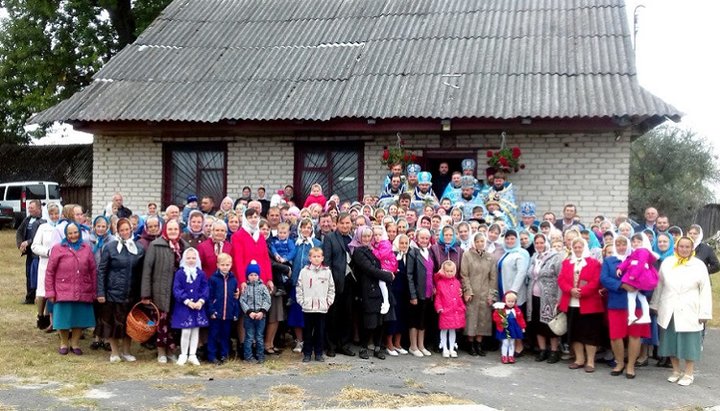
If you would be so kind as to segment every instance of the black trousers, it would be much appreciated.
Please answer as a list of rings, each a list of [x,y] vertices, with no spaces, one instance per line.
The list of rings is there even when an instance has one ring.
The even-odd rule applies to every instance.
[[[353,316],[354,296],[356,283],[352,276],[346,276],[343,291],[341,294],[336,295],[335,300],[328,312],[327,317],[327,333],[328,347],[334,349],[347,346],[352,342],[353,334]]]
[[[303,333],[303,355],[310,355],[314,352],[316,356],[321,356],[324,350],[325,331],[326,313],[303,313],[304,324]]]
[[[25,271],[26,275],[26,291],[25,302],[34,302],[35,299],[36,289],[32,287],[31,281],[31,277],[33,258],[34,258],[33,254],[29,253],[26,257]]]

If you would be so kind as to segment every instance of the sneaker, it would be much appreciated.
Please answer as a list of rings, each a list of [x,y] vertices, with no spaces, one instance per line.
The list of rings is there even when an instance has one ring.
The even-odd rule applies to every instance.
[[[685,375],[677,381],[678,385],[683,386],[687,386],[691,385],[694,381],[694,376],[692,375]]]
[[[508,364],[508,357],[506,356],[501,356],[501,362],[504,364]]]
[[[164,364],[168,363],[168,359],[167,356],[161,356],[163,355],[157,357],[157,359],[158,363],[163,364]]]
[[[420,349],[420,350],[424,356],[430,356],[433,354],[430,351],[424,348]]]
[[[683,374],[679,372],[673,372],[672,375],[667,378],[667,381],[671,383],[676,383],[682,378]]]
[[[422,352],[419,350],[414,350],[410,349],[408,352],[414,356],[417,357],[422,357],[424,356]]]
[[[382,314],[386,314],[389,312],[390,306],[389,302],[384,302],[381,304],[380,313]]]
[[[121,361],[121,360],[120,356],[111,355],[110,358],[110,363],[120,363]]]
[[[359,358],[364,359],[369,359],[369,354],[367,349],[365,348],[361,348],[359,354]]]
[[[304,345],[305,344],[301,341],[297,341],[292,351],[296,353],[301,353]]]
[[[399,347],[395,350],[401,355],[408,355],[409,352],[403,348],[401,347]]]
[[[188,356],[183,354],[181,355],[180,355],[176,362],[177,365],[179,366],[183,366],[187,363],[188,359]]]
[[[514,364],[515,362],[515,357],[513,356],[509,356],[508,359],[508,361],[510,364]]]
[[[389,349],[386,349],[387,354],[391,356],[398,356],[399,354],[398,352],[393,349],[387,348]]]
[[[172,354],[171,354],[167,356],[169,362],[177,362],[178,358],[176,355]]]
[[[303,363],[307,363],[311,361],[312,359],[310,354],[305,354],[303,357],[302,361]]]
[[[315,357],[315,361],[320,362],[325,362],[325,359],[323,355],[321,354],[316,354]]]
[[[384,360],[386,359],[385,355],[383,351],[380,347],[378,347],[374,349],[373,353],[374,357],[380,359],[380,360]]]
[[[443,348],[442,355],[443,358],[449,358],[450,356],[450,352],[447,348]]]
[[[457,351],[453,349],[451,350],[450,351],[450,357],[453,358],[457,358],[458,356]]]
[[[188,362],[193,365],[196,366],[200,366],[201,364],[197,356],[195,355],[190,355],[188,358]]]
[[[121,357],[123,361],[130,362],[134,362],[136,361],[136,357],[130,354],[122,354]]]

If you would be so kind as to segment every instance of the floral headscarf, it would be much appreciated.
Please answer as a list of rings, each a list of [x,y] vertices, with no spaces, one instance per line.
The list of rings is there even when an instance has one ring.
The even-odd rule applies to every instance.
[[[180,242],[180,234],[178,229],[178,236],[174,239],[170,239],[167,231],[170,224],[177,224],[179,229],[179,222],[175,220],[169,220],[163,227],[161,236],[168,244],[175,255],[175,263],[178,265],[182,258]]]

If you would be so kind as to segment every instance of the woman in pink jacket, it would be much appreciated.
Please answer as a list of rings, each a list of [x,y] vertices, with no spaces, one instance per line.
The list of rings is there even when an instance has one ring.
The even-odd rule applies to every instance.
[[[54,328],[59,330],[60,338],[59,355],[66,355],[70,351],[77,355],[82,355],[82,351],[79,347],[79,341],[83,328],[95,327],[95,319],[92,305],[96,295],[96,265],[91,246],[82,240],[79,226],[73,222],[69,222],[64,229],[65,237],[60,244],[56,245],[51,249],[45,278],[46,296],[54,305],[53,310]],[[69,342],[70,330],[73,331]]]

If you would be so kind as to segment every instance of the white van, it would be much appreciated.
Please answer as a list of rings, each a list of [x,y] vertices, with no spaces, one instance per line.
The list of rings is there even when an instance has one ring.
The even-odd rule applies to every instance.
[[[25,181],[23,182],[18,182],[0,183],[0,205],[12,207],[15,215],[15,224],[19,225],[26,216],[27,203],[31,200],[40,200],[43,207],[43,218],[47,218],[47,204],[54,203],[61,205],[62,201],[59,185],[55,182],[35,181]]]

